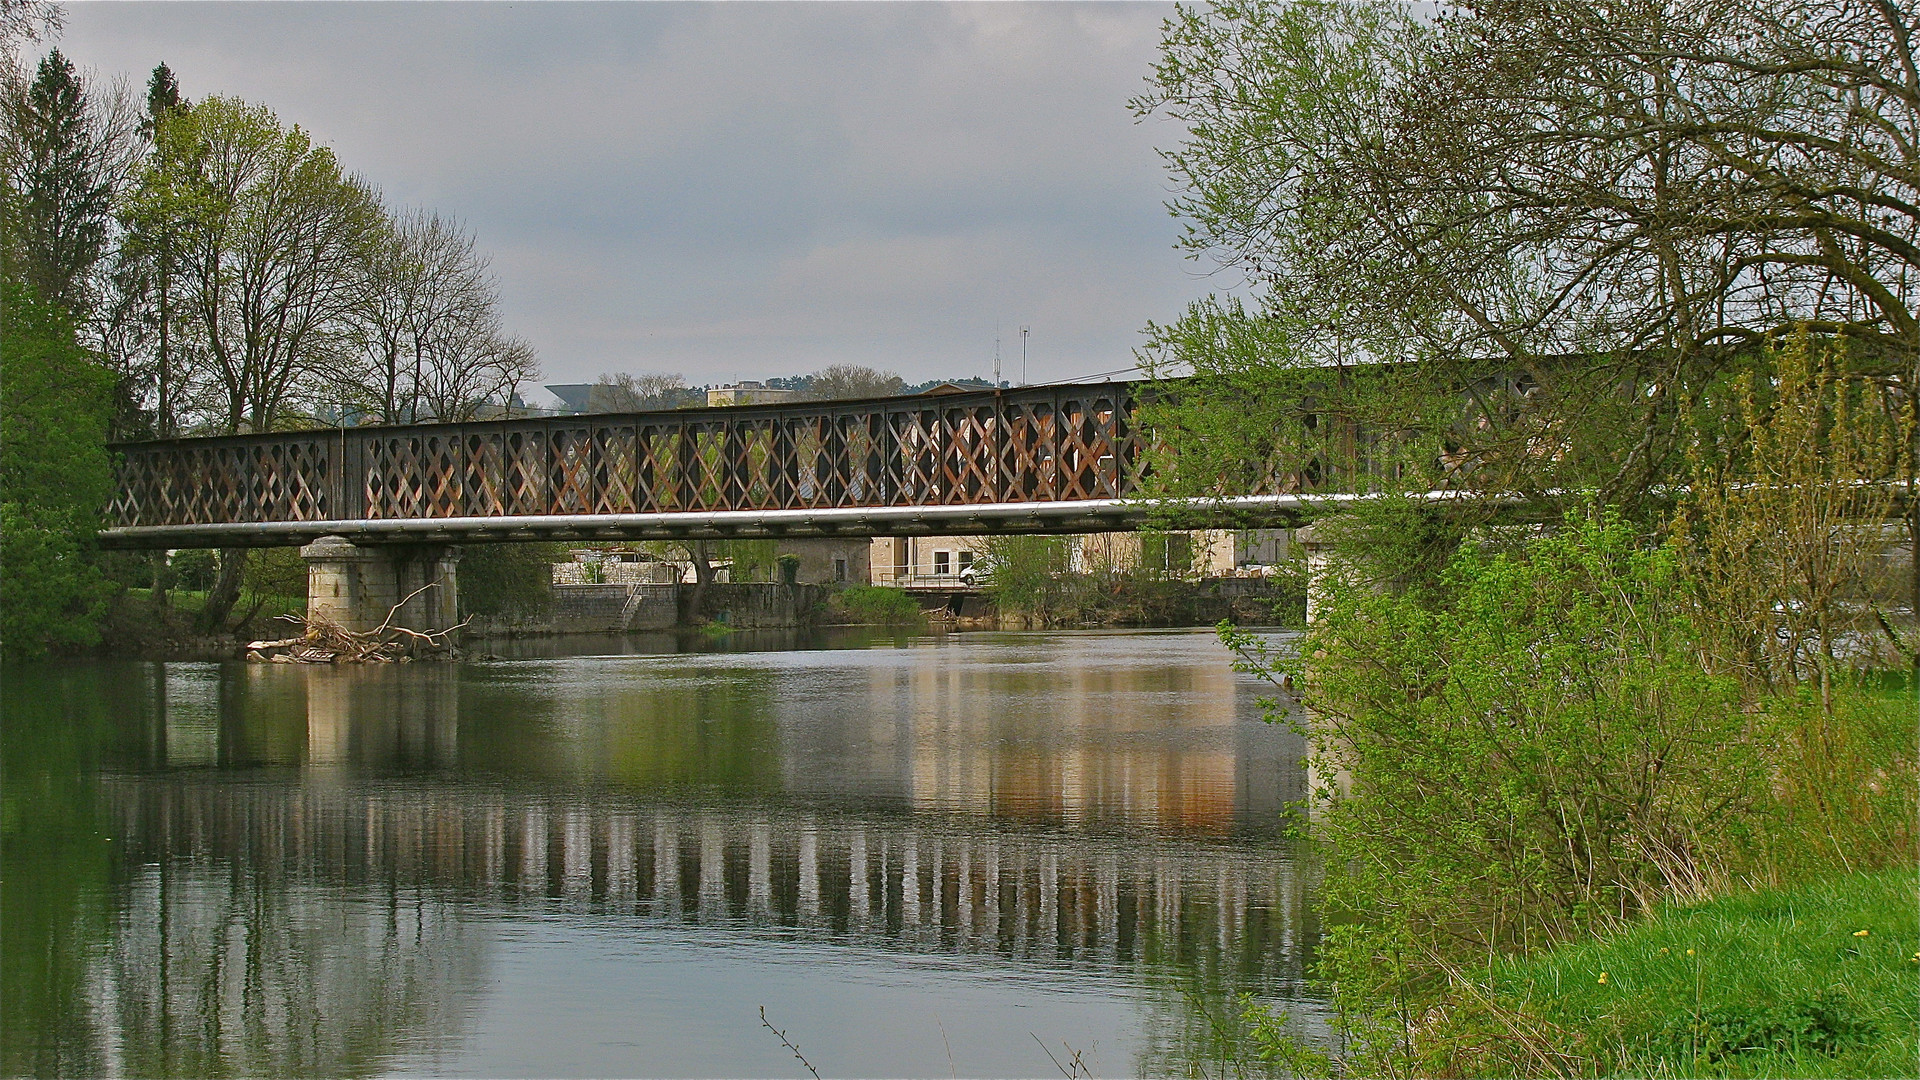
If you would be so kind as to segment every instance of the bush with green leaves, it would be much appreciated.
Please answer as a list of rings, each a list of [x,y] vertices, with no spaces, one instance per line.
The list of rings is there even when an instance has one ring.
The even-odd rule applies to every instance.
[[[72,325],[58,308],[39,302],[27,288],[12,279],[0,283],[0,465],[0,647],[10,656],[40,656],[50,651],[90,645],[99,639],[99,621],[112,586],[90,559],[101,514],[112,489],[111,465],[104,445],[114,377],[76,344]]]
[[[458,565],[459,605],[463,615],[522,617],[544,614],[551,606],[552,563],[567,559],[566,545],[554,543],[498,543],[468,545],[462,548]]]
[[[888,626],[919,626],[925,624],[925,617],[917,600],[903,590],[883,586],[853,585],[839,591],[837,601],[852,619],[865,624]]]
[[[1767,792],[1771,719],[1744,706],[1739,683],[1701,669],[1677,559],[1616,519],[1593,514],[1515,542],[1463,544],[1429,590],[1397,590],[1336,561],[1320,585],[1320,602],[1297,672],[1310,688],[1312,764],[1322,783],[1316,813],[1338,855],[1325,894],[1333,924],[1323,951],[1325,968],[1360,1015],[1355,1034],[1387,1046],[1410,1037],[1418,1004],[1462,966],[1560,941],[1647,911],[1664,897],[1704,895],[1719,878],[1721,853],[1738,848],[1752,808]]]

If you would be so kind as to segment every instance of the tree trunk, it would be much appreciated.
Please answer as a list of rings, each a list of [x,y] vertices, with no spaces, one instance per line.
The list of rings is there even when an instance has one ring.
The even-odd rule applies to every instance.
[[[247,558],[247,548],[221,548],[220,553],[220,569],[213,587],[209,592],[197,626],[202,633],[216,633],[225,629],[227,620],[238,598],[243,580]]]
[[[156,609],[164,609],[168,607],[168,593],[170,585],[168,579],[168,553],[162,549],[151,554],[152,584],[149,598]]]
[[[691,624],[700,621],[702,605],[708,587],[716,575],[711,563],[706,541],[690,542],[686,547],[696,576],[695,587],[688,601],[684,622]]]

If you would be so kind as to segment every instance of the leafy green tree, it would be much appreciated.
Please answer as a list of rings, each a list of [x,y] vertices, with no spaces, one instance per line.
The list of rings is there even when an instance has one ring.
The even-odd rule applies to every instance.
[[[210,418],[220,431],[271,431],[311,375],[336,361],[362,281],[365,250],[380,237],[385,218],[373,191],[362,181],[345,175],[331,151],[316,144],[300,127],[285,127],[268,109],[217,95],[175,112],[159,129],[149,182],[181,222],[184,324],[203,360],[216,404]]]
[[[71,325],[58,309],[37,301],[23,282],[0,280],[0,442],[0,649],[13,656],[37,656],[50,650],[95,643],[108,586],[87,557],[112,489],[111,466],[104,446],[113,377],[77,346]]]
[[[218,96],[172,112],[156,130],[156,149],[141,186],[152,216],[178,231],[182,331],[189,335],[213,403],[208,418],[218,432],[267,431],[280,422],[297,394],[312,389],[313,376],[340,362],[364,278],[365,252],[381,236],[385,216],[368,185],[344,174],[333,154],[297,127],[287,128],[266,108]],[[200,616],[203,630],[222,626],[239,594],[246,562],[243,551],[223,554],[221,573]]]
[[[1321,584],[1317,619],[1290,668],[1307,690],[1313,774],[1320,778],[1317,827],[1338,849],[1325,900],[1340,919],[1325,948],[1328,970],[1363,1017],[1357,1033],[1388,1050],[1408,1039],[1428,996],[1447,985],[1449,971],[1504,953],[1528,951],[1648,910],[1662,898],[1700,898],[1722,883],[1767,794],[1773,725],[1744,707],[1740,683],[1702,670],[1680,560],[1616,518],[1571,518],[1559,531],[1460,546],[1436,587],[1424,596],[1385,588],[1361,567],[1336,561]]]
[[[1022,614],[1045,627],[1061,612],[1068,589],[1063,581],[1070,569],[1070,553],[1067,542],[1063,537],[1010,535],[989,537],[984,544],[992,569],[984,588],[1002,612]]]
[[[1911,473],[1916,425],[1915,404],[1910,397],[1891,413],[1873,382],[1848,369],[1845,339],[1819,339],[1801,329],[1780,346],[1766,348],[1764,366],[1739,378],[1717,403],[1726,424],[1746,433],[1725,455],[1713,451],[1729,441],[1702,437],[1693,452],[1691,484],[1681,502],[1674,533],[1693,568],[1699,594],[1697,617],[1714,663],[1763,685],[1781,689],[1802,681],[1817,684],[1823,706],[1831,710],[1836,679],[1849,668],[1883,663],[1884,651],[1864,647],[1878,637],[1909,665],[1920,663],[1920,654],[1883,610],[1894,583],[1878,579],[1888,542],[1883,523],[1899,518],[1899,492],[1878,480]]]
[[[162,126],[189,103],[180,97],[174,75],[164,62],[152,71],[140,131],[147,140],[157,143],[117,211],[123,230],[116,256],[111,334],[117,331],[114,351],[123,358],[122,419],[117,433],[122,437],[172,438],[177,432],[183,376],[176,324],[180,316],[180,265],[184,223],[190,212],[164,179],[179,172],[179,165],[162,159],[175,144],[158,140]],[[130,417],[145,412],[139,421]]]
[[[180,94],[177,79],[164,62],[154,68],[150,76],[146,98],[147,116],[142,131],[150,138],[154,137],[160,123],[172,112],[189,104]]]

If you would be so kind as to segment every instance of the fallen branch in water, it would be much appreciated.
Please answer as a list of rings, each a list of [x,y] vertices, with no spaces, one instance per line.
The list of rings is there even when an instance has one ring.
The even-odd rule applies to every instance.
[[[286,615],[277,617],[304,628],[299,637],[254,641],[247,646],[247,659],[256,662],[279,663],[378,663],[405,662],[425,658],[456,659],[459,654],[453,640],[456,633],[467,625],[467,620],[438,631],[421,631],[393,625],[394,617],[406,604],[436,584],[430,583],[413,592],[392,607],[380,625],[369,631],[352,631],[325,617]]]

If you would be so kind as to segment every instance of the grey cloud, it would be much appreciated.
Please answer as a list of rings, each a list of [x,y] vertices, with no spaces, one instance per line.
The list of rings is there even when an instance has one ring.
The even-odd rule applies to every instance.
[[[1124,108],[1151,64],[1167,5],[197,4],[75,4],[61,46],[83,64],[140,76],[165,59],[193,98],[222,92],[262,102],[308,128],[395,199],[459,215],[477,230],[502,279],[509,323],[537,344],[552,379],[579,379],[610,369],[670,368],[698,381],[783,374],[842,360],[895,368],[912,377],[985,373],[996,323],[1017,357],[1017,325],[1032,324],[1036,379],[1123,368],[1146,320],[1168,318],[1208,286],[1175,251],[1155,146],[1177,135],[1163,123],[1135,124]]]

